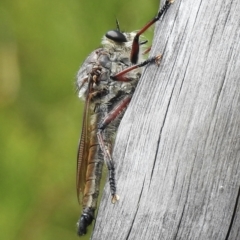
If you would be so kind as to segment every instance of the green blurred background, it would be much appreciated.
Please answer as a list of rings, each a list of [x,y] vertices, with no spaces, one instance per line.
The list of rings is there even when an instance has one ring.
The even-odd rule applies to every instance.
[[[115,0],[110,1],[104,0],[53,0],[49,1],[37,0],[0,0],[0,7],[0,167],[0,238],[6,240],[54,240],[77,239],[75,226],[80,212],[75,190],[76,154],[81,125],[83,103],[78,100],[74,84],[76,74],[79,67],[89,53],[100,45],[101,37],[108,30],[115,28],[115,19],[118,18],[122,30],[129,31],[138,29],[156,14],[159,4],[159,0],[127,0],[123,1]],[[85,239],[90,239],[88,234]],[[153,34],[153,28],[149,34]]]

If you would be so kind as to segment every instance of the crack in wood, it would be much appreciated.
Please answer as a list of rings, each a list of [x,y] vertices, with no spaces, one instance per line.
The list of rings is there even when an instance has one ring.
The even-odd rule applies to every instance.
[[[136,218],[137,212],[138,214],[140,200],[143,192],[143,190],[145,183],[145,176],[144,178],[142,187],[139,197],[138,202],[136,207],[136,211],[133,218],[132,223],[130,226],[131,226],[126,237],[126,240],[128,240],[131,232],[132,230],[132,228],[134,224],[134,222]]]
[[[227,234],[225,240],[228,240],[232,229],[233,223],[237,212],[238,202],[239,204],[240,192],[240,185],[238,191],[238,192],[234,208],[231,220]]]

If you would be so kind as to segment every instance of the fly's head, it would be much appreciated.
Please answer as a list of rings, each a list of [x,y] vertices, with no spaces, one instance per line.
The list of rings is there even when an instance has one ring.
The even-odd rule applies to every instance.
[[[122,32],[118,29],[116,30],[111,30],[109,31],[103,36],[102,41],[102,46],[110,52],[112,52],[118,55],[119,53],[121,56],[121,58],[124,58],[124,54],[126,58],[130,59],[130,51],[131,53],[134,37],[135,37],[137,32],[133,31],[133,32],[126,33],[128,32]],[[141,61],[143,60],[141,52],[143,52],[143,45],[148,41],[142,41],[140,44],[140,52],[139,57],[140,57],[139,61]],[[142,38],[142,36],[139,37]]]

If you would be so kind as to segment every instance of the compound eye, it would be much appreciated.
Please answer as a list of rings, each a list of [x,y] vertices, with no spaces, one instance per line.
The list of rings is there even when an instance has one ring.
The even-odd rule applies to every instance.
[[[107,38],[112,40],[116,42],[122,43],[123,42],[127,42],[127,40],[123,33],[120,32],[116,30],[111,30],[109,31],[104,35],[107,37]]]

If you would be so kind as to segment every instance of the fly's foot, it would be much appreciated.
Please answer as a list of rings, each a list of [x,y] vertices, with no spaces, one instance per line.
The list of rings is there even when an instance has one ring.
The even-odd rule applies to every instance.
[[[121,198],[116,194],[115,194],[113,195],[112,196],[111,203],[114,204]]]
[[[155,62],[159,67],[160,64],[160,60],[161,62],[162,55],[157,55],[155,58]]]

